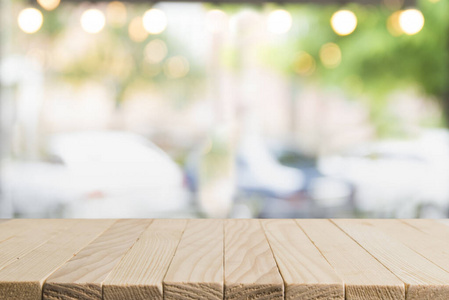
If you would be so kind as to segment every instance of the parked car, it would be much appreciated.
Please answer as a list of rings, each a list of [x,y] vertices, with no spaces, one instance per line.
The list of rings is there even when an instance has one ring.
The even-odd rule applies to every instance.
[[[319,163],[320,169],[324,174],[337,177],[352,182],[356,187],[357,191],[355,201],[356,207],[362,214],[372,217],[400,217],[404,218],[421,217],[447,217],[449,208],[449,133],[445,130],[427,130],[417,139],[397,141],[384,141],[356,148],[340,155],[336,155],[322,158]]]
[[[47,148],[50,159],[44,162],[6,162],[2,174],[5,201],[11,203],[15,214],[27,217],[45,217],[59,215],[66,217],[90,217],[94,218],[186,216],[191,209],[189,193],[184,183],[183,173],[175,162],[159,148],[146,139],[138,135],[126,132],[109,131],[81,132],[62,134],[51,137],[48,143]]]
[[[291,214],[291,217],[346,217],[353,216],[354,210],[353,198],[355,193],[355,186],[347,180],[330,175],[324,174],[318,169],[317,160],[315,157],[306,154],[294,146],[286,144],[275,143],[271,143],[268,147],[273,156],[281,165],[297,169],[302,172],[304,180],[303,188],[301,190],[302,195],[308,200],[309,210],[308,214],[297,215]],[[286,212],[293,209],[284,203]],[[271,213],[273,210],[274,204],[266,209]],[[273,217],[269,213],[266,217]],[[278,206],[283,205],[278,202]]]
[[[324,175],[318,171],[315,160],[302,155],[299,150],[279,144],[269,145],[258,138],[252,137],[242,140],[237,148],[235,161],[236,171],[236,183],[237,195],[236,200],[240,208],[242,203],[256,199],[255,209],[252,209],[252,214],[246,216],[273,217],[299,217],[328,216],[340,207],[351,208],[352,186],[344,180]],[[190,188],[194,194],[198,188],[198,167],[200,158],[199,151],[193,151],[187,161],[186,172]]]

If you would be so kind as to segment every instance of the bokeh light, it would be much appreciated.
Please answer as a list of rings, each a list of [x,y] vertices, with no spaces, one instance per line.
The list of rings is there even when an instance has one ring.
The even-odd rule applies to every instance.
[[[55,8],[59,6],[60,2],[60,0],[37,0],[38,4],[43,8],[46,10],[50,11],[55,9]]]
[[[269,32],[276,34],[282,34],[286,33],[291,29],[292,25],[292,19],[291,15],[288,11],[280,9],[271,12],[268,17],[267,24],[267,28]]]
[[[151,9],[147,11],[144,13],[142,21],[143,21],[143,26],[146,31],[151,34],[159,34],[163,32],[166,28],[167,26],[167,18],[165,14],[162,10],[156,9]]]
[[[106,10],[106,18],[109,24],[115,27],[121,27],[125,25],[127,20],[127,10],[125,4],[121,2],[117,1],[113,1],[109,3],[108,4]]]
[[[325,43],[321,48],[319,53],[320,59],[322,63],[326,68],[331,68],[329,69],[336,68],[341,62],[341,57],[342,57],[340,48],[337,44],[333,43]]]
[[[424,25],[424,17],[420,10],[414,9],[408,9],[403,11],[402,11],[399,16],[399,24],[403,32],[409,35],[413,35],[416,34],[421,31]]]
[[[26,33],[30,33],[29,34],[37,32],[42,26],[43,22],[43,16],[41,12],[37,9],[33,8],[25,8],[19,13],[18,20],[18,24],[20,29]]]
[[[212,33],[216,33],[225,31],[228,27],[229,20],[228,15],[223,11],[218,9],[214,9],[207,12],[205,22],[206,30]]]
[[[343,36],[351,34],[356,28],[357,26],[357,18],[355,14],[351,11],[349,10],[339,10],[332,15],[331,20],[331,25],[335,33],[336,33]]]
[[[399,23],[399,17],[401,13],[401,11],[397,11],[390,15],[390,16],[387,21],[387,28],[391,35],[396,36],[398,36],[404,33]]]
[[[314,58],[308,53],[304,51],[300,51],[296,56],[293,63],[293,68],[296,73],[300,75],[309,75],[313,73],[316,67],[316,63]]]
[[[176,56],[169,58],[164,66],[164,72],[167,77],[172,79],[181,78],[187,75],[189,71],[189,63],[185,57],[181,56]]]
[[[80,21],[82,27],[86,32],[94,34],[99,32],[104,28],[105,24],[105,17],[104,15],[100,10],[96,9],[89,9],[85,11],[82,13]]]
[[[128,27],[128,32],[131,40],[135,42],[141,42],[145,40],[148,36],[148,33],[143,26],[142,18],[140,17],[136,17],[134,18],[133,18]]]
[[[157,39],[150,41],[145,47],[144,52],[145,56],[145,60],[151,64],[155,64],[159,63],[167,56],[168,50],[166,45],[165,42],[159,39]]]

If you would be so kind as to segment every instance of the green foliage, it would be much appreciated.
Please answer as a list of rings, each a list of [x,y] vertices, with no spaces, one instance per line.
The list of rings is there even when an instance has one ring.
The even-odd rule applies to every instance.
[[[417,0],[417,5],[425,17],[425,24],[422,31],[412,36],[404,35],[394,36],[387,30],[387,21],[393,11],[381,5],[374,6],[353,4],[345,5],[288,4],[282,7],[291,12],[294,21],[292,29],[285,38],[279,38],[275,43],[260,45],[258,55],[261,61],[291,78],[300,78],[305,82],[317,82],[326,88],[335,86],[344,90],[352,99],[369,98],[372,111],[373,120],[378,123],[378,128],[384,128],[386,123],[393,124],[392,119],[384,114],[387,95],[396,90],[413,87],[423,93],[447,101],[440,96],[449,90],[449,19],[447,15],[449,8],[449,1],[443,0],[433,3],[428,0]],[[107,25],[97,38],[81,56],[77,56],[62,70],[54,71],[68,80],[79,82],[87,80],[102,80],[111,85],[116,91],[116,103],[123,101],[126,91],[137,82],[145,82],[163,87],[176,105],[181,106],[196,93],[204,76],[204,67],[176,41],[163,34],[156,36],[149,36],[145,41],[137,43],[130,40],[127,25],[118,29]],[[181,79],[167,79],[163,71],[164,61],[157,65],[149,65],[144,58],[144,47],[150,40],[160,38],[167,44],[169,52],[166,59],[172,56],[181,54],[187,57],[190,63],[189,76]],[[50,44],[60,37],[71,26],[68,21],[77,5],[63,2],[56,10],[48,12],[41,9],[44,15],[43,27],[35,36]],[[351,9],[358,17],[358,25],[355,31],[347,36],[339,36],[334,33],[330,25],[330,18],[335,11],[344,8]],[[321,64],[319,54],[321,47],[330,42],[337,44],[342,51],[342,62],[337,68],[329,69]],[[212,4],[205,4],[207,9],[220,8],[232,16],[246,7],[266,13],[280,6],[275,4],[256,5],[242,4],[223,4],[218,7]],[[306,52],[314,58],[315,70],[307,74],[298,74],[295,69],[295,60],[300,51]],[[236,49],[227,46],[221,53],[222,63],[232,69],[238,70],[241,63],[241,57]],[[128,4],[128,22],[150,7],[146,4]],[[23,6],[25,2],[21,0],[13,0],[12,4]]]
[[[144,81],[146,86],[157,84],[167,94],[167,98],[173,101],[176,108],[185,105],[188,100],[196,98],[190,96],[198,91],[199,79],[204,77],[203,68],[191,53],[185,52],[185,47],[175,40],[171,39],[164,33],[157,35],[149,35],[144,41],[136,42],[130,39],[128,29],[129,22],[136,16],[141,16],[143,12],[151,7],[147,4],[127,4],[127,23],[120,27],[111,26],[107,24],[104,29],[93,38],[87,33],[82,33],[88,35],[90,39],[82,50],[78,49],[65,49],[71,58],[68,63],[61,67],[49,64],[48,72],[53,75],[75,84],[79,84],[88,81],[99,81],[116,91],[116,102],[118,106],[124,100],[127,91]],[[31,36],[27,36],[17,28],[13,28],[21,38],[26,42],[33,40],[39,42],[41,48],[48,50],[53,48],[62,39],[66,38],[66,34],[75,26],[80,26],[74,14],[79,4],[61,2],[59,7],[52,11],[47,11],[38,7],[43,14],[44,20],[42,27],[39,31]],[[177,79],[167,78],[164,72],[164,65],[169,58],[180,54],[189,60],[189,76]],[[145,47],[152,39],[161,39],[167,46],[168,52],[164,60],[157,64],[151,64],[145,60]],[[22,9],[26,5],[20,0],[13,0],[18,9]],[[27,46],[20,49],[26,54]],[[53,59],[49,55],[49,60]]]
[[[296,22],[285,42],[273,45],[264,50],[261,57],[263,61],[289,76],[296,77],[301,76],[305,82],[310,81],[319,82],[323,87],[337,86],[343,89],[350,97],[357,99],[362,95],[369,98],[371,106],[372,116],[381,134],[392,130],[396,121],[386,114],[385,107],[387,97],[392,91],[412,87],[427,95],[440,98],[449,87],[449,19],[447,15],[449,8],[449,1],[441,1],[434,3],[427,0],[418,0],[417,6],[423,13],[425,20],[424,28],[418,34],[409,36],[405,34],[394,36],[387,29],[388,18],[394,12],[381,5],[375,6],[351,4],[346,6],[290,5],[286,7],[291,13]],[[335,11],[342,8],[351,9],[358,17],[358,25],[355,31],[347,36],[339,36],[334,33],[330,25],[330,18]],[[321,46],[330,42],[335,43],[340,47],[342,54],[341,64],[333,69],[327,69],[320,62],[319,53]],[[305,51],[314,57],[317,69],[310,75],[298,75],[293,69],[295,56],[299,51]]]

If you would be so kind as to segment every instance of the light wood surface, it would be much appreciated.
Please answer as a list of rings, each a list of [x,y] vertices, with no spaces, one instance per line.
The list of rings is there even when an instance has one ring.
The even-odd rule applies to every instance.
[[[440,223],[449,227],[449,219],[437,219],[439,220],[434,220]]]
[[[428,235],[436,239],[449,240],[449,220],[441,220],[419,219],[410,219],[406,220],[398,220],[414,228],[419,231]]]
[[[284,299],[284,293],[283,282],[264,232],[258,220],[225,220],[225,299]]]
[[[163,280],[174,255],[187,222],[186,220],[154,220],[152,224],[143,233],[140,238],[132,248],[114,268],[105,281],[103,285],[103,298],[109,300],[129,300],[127,299],[139,300],[150,299],[159,300],[163,299]]]
[[[449,273],[448,273],[395,238],[392,235],[395,231],[392,227],[387,234],[375,227],[367,220],[334,220],[332,221],[348,234],[380,262],[390,270],[407,285],[407,299],[429,299],[437,300],[449,299]]]
[[[397,240],[446,271],[449,271],[449,239],[439,236],[436,238],[426,233],[426,231],[433,232],[438,232],[440,226],[444,226],[430,220],[418,220],[420,221],[425,221],[420,223],[428,223],[426,225],[416,227],[400,220],[368,220],[369,223],[380,229],[385,233]],[[431,221],[430,225],[427,221]],[[417,228],[422,228],[421,230]]]
[[[405,286],[399,279],[348,236],[328,220],[297,220],[297,222],[304,231],[345,282],[346,290],[346,299],[404,299],[405,295]]]
[[[42,219],[13,219],[15,220],[11,220],[8,222],[4,222],[0,224],[0,242],[1,242],[14,236],[33,229],[33,227],[38,226],[41,224],[45,224],[49,221],[48,220]]]
[[[164,280],[164,299],[203,299],[223,299],[223,229],[223,220],[190,220],[188,223]]]
[[[49,220],[45,222],[40,222],[29,228],[29,229],[15,235],[1,242],[0,243],[0,270],[4,268],[8,265],[20,259],[25,255],[46,242],[57,234],[67,229],[75,224],[76,220],[59,220]]]
[[[48,278],[44,286],[43,299],[47,300],[68,299],[78,299],[87,300],[102,299],[102,284],[113,268],[125,254],[134,244],[141,234],[150,224],[150,220],[138,220],[119,220],[106,231]]]
[[[234,300],[263,299],[315,299],[319,300],[332,299],[366,300],[383,299],[425,299],[432,300],[449,299],[449,226],[443,224],[447,220],[345,220],[341,219],[255,220],[161,220],[144,219],[122,220],[18,220],[0,221],[0,300],[77,299],[137,300],[150,299],[230,299]]]
[[[344,284],[333,268],[325,259],[314,245],[293,220],[261,220],[263,226],[276,261],[285,284],[285,299],[298,300],[321,299],[344,299]]]
[[[115,221],[109,220],[80,220],[66,230],[61,232],[45,243],[29,252],[20,259],[0,270],[0,299],[15,300],[33,300],[42,299],[42,286],[47,277],[49,276],[110,226]]]

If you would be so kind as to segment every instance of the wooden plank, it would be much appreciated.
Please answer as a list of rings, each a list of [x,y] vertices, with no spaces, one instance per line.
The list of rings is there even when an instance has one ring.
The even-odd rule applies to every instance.
[[[449,299],[449,273],[440,268],[428,260],[400,242],[384,233],[380,229],[376,228],[367,221],[363,220],[336,220],[332,221],[348,234],[378,260],[391,271],[407,285],[407,292],[406,299]]]
[[[0,242],[5,240],[11,238],[11,237],[29,230],[36,226],[39,226],[40,224],[44,224],[48,221],[44,219],[14,219],[7,222],[3,222],[5,223],[0,224]]]
[[[119,220],[90,244],[48,278],[44,286],[43,295],[43,299],[47,300],[60,299],[102,299],[102,284],[113,268],[125,254],[134,244],[141,234],[148,226],[152,220],[133,219],[135,220]]]
[[[187,222],[186,220],[154,220],[152,224],[145,230],[139,239],[131,249],[115,267],[103,283],[103,298],[107,300],[129,300],[127,299],[139,300],[150,299],[159,300],[163,300],[163,288],[162,283],[171,261],[174,255]]]
[[[439,220],[434,220],[444,225],[449,227],[449,219],[437,219]]]
[[[164,292],[164,299],[223,299],[223,220],[190,220],[187,225],[178,247],[163,282]]]
[[[278,269],[269,245],[262,228],[258,220],[225,220],[225,299],[233,300],[248,299],[284,299],[284,294],[283,281]]]
[[[403,283],[380,263],[342,231],[328,220],[311,220],[298,220],[296,221],[306,234],[312,241],[318,249],[341,277],[345,284],[345,289],[346,299],[362,299],[366,300],[377,299],[405,299],[405,287]]]
[[[45,222],[37,222],[29,225],[29,229],[19,233],[1,242],[0,243],[0,270],[4,268],[8,265],[20,259],[25,255],[46,242],[57,234],[76,224],[77,220],[69,220],[53,219],[51,220],[45,220]]]
[[[419,219],[409,219],[407,220],[401,220],[401,222],[405,223],[426,234],[433,237],[438,239],[449,240],[449,223],[445,223],[446,219],[442,220]]]
[[[397,220],[389,219],[391,220],[366,220],[366,222],[378,228],[388,235],[400,242],[446,271],[449,271],[449,240],[447,239],[436,238],[404,222]],[[430,231],[433,227],[437,232],[440,226],[445,226],[432,221],[433,226],[428,224],[422,228],[430,226]],[[413,222],[411,223],[423,224],[428,222]],[[429,220],[416,220],[419,221],[431,221]]]
[[[261,220],[264,229],[271,248],[283,279],[285,287],[285,299],[297,300],[318,299],[344,299],[344,286],[343,282],[329,263],[325,259],[309,239],[293,220]]]
[[[334,270],[293,220],[263,220],[261,221],[285,284],[285,299],[316,299],[320,298],[327,299],[344,299],[344,287],[343,283]]]
[[[112,224],[115,220],[79,220],[75,225],[67,230],[60,233],[46,243],[36,248],[32,251],[15,262],[0,270],[0,299],[17,300],[40,300],[42,297],[42,286],[46,278],[83,248]]]

